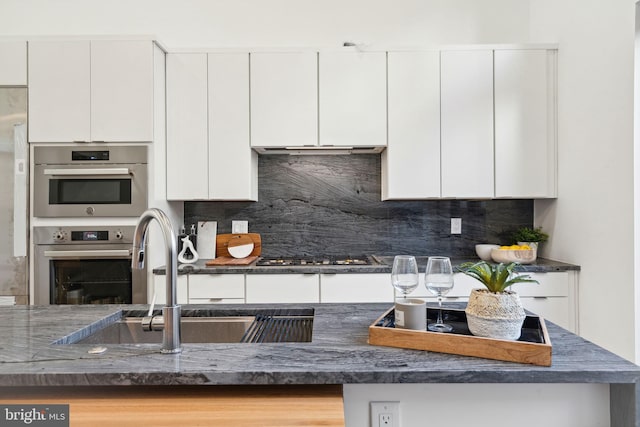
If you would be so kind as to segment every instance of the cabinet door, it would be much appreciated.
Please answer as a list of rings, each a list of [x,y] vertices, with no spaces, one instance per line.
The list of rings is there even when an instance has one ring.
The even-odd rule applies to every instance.
[[[28,54],[29,62],[29,89],[28,122],[30,142],[57,142],[90,141],[90,114],[91,110],[90,95],[90,43],[86,41],[59,41],[54,42],[30,42]]]
[[[493,139],[493,58],[492,51],[476,50],[472,51],[441,51],[441,138],[442,196],[459,198],[474,197],[490,198],[494,196]]]
[[[394,293],[391,281],[390,274],[320,274],[320,302],[324,303],[357,302],[387,302],[392,304],[394,300]]]
[[[250,149],[249,60],[249,53],[217,53],[208,55],[209,156],[209,200],[257,200],[258,179],[257,174],[257,154]]]
[[[388,146],[382,154],[382,200],[436,198],[440,196],[440,75],[439,52],[388,52]]]
[[[544,50],[498,50],[494,52],[495,66],[495,182],[496,197],[531,198],[556,197],[556,185],[555,80],[555,52]]]
[[[208,162],[207,55],[203,54],[167,54],[167,171],[166,175],[167,185],[167,199],[172,200],[208,199]]]
[[[93,141],[127,142],[132,141],[153,141],[153,43],[149,41],[91,41],[91,135]]]
[[[250,54],[251,92],[251,145],[256,147],[313,146],[318,145],[318,94],[317,52],[305,52],[303,53],[254,53]]]
[[[23,41],[21,42],[4,41],[0,43],[0,64],[3,64],[0,68],[0,85],[13,86],[27,86],[27,43]]]
[[[246,274],[246,303],[319,303],[319,278],[318,274]]]
[[[320,145],[337,146],[387,146],[386,86],[386,52],[327,52],[319,54],[319,137]]]

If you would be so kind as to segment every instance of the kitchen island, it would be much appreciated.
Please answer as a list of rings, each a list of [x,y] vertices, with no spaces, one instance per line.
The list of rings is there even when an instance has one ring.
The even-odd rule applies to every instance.
[[[176,355],[159,354],[160,344],[107,344],[105,353],[89,354],[95,344],[51,344],[55,342],[71,342],[122,317],[123,310],[146,310],[146,306],[99,306],[1,307],[0,312],[0,335],[2,339],[0,354],[0,387],[3,399],[36,389],[61,390],[68,386],[114,387],[169,387],[177,392],[184,386],[311,386],[344,385],[347,424],[361,416],[351,415],[350,400],[353,393],[362,393],[350,387],[422,385],[474,384],[481,387],[500,384],[506,387],[503,394],[509,394],[509,384],[532,384],[542,387],[548,384],[598,386],[598,397],[609,396],[611,426],[638,426],[637,386],[640,375],[639,367],[553,324],[547,324],[553,348],[553,363],[551,368],[438,353],[373,346],[367,343],[369,326],[390,304],[289,304],[277,306],[285,310],[314,309],[313,342],[295,343],[232,344],[183,344],[183,353]],[[183,313],[195,309],[206,309],[210,315],[226,315],[273,309],[273,305],[251,305],[183,306]],[[392,393],[383,400],[396,400]],[[602,394],[602,386],[609,390]],[[350,425],[361,425],[356,420]]]

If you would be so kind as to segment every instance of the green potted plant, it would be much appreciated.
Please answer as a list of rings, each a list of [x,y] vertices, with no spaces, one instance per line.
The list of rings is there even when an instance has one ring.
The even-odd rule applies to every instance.
[[[473,335],[492,338],[515,340],[520,337],[522,325],[526,316],[518,295],[515,291],[507,290],[512,284],[529,282],[538,283],[535,279],[531,279],[529,275],[518,275],[514,271],[518,263],[500,264],[491,264],[485,261],[474,262],[460,264],[458,270],[482,283],[486,289],[481,288],[472,290],[465,312],[469,329]]]
[[[512,238],[518,245],[522,245],[526,244],[536,251],[539,244],[547,241],[549,237],[548,233],[543,232],[541,227],[529,228],[531,227],[520,227],[513,233]]]

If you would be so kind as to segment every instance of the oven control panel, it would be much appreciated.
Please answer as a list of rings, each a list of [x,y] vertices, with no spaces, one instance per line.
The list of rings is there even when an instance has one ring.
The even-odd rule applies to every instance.
[[[34,242],[36,245],[69,244],[116,243],[132,243],[133,239],[133,234],[135,230],[135,226],[97,226],[75,227],[50,227],[34,227]]]

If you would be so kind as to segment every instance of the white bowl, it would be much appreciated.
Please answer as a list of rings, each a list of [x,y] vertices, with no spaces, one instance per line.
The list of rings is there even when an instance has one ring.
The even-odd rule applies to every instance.
[[[492,261],[491,252],[494,249],[498,249],[500,246],[496,244],[477,244],[476,243],[475,248],[476,253],[481,260],[488,261]]]
[[[531,263],[535,261],[537,256],[536,251],[532,249],[528,250],[518,250],[496,249],[491,249],[491,258],[496,262],[500,263],[504,263],[517,262],[521,264],[527,264]]]

